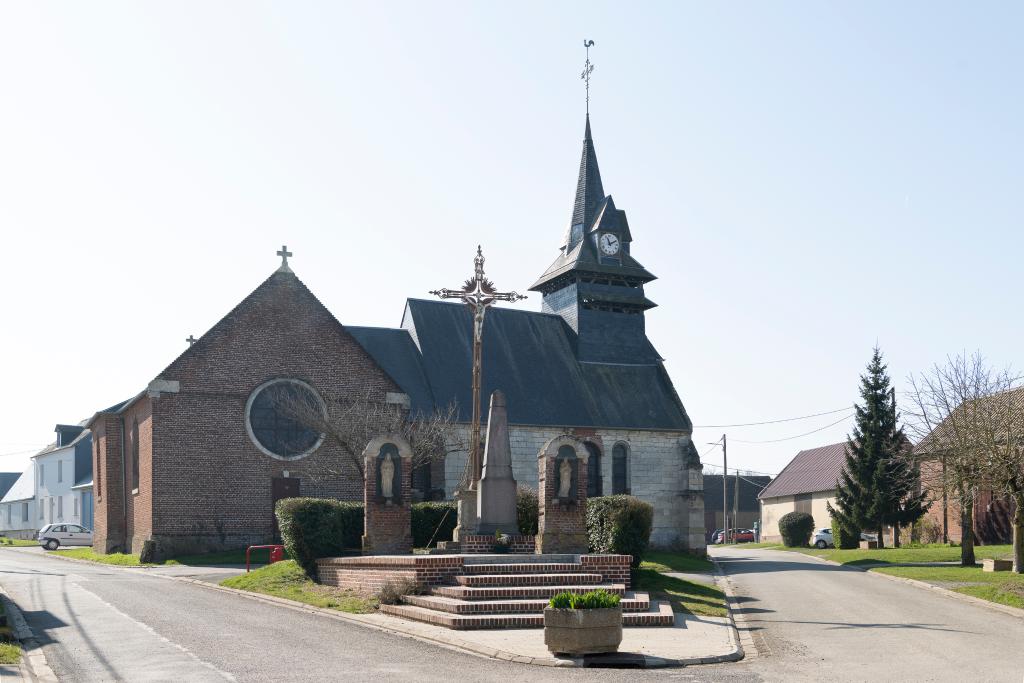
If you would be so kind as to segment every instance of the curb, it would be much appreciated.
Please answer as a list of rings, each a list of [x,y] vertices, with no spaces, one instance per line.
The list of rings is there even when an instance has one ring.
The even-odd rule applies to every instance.
[[[850,570],[854,570],[887,580],[906,584],[919,588],[939,593],[948,597],[1009,615],[1017,618],[1024,619],[1024,609],[1003,605],[972,596],[960,593],[928,582],[871,571],[873,569],[887,566],[883,564],[871,567],[849,566],[812,555],[800,554],[820,562]]]
[[[22,658],[19,668],[21,676],[24,680],[46,683],[57,683],[58,679],[48,664],[41,646],[25,620],[20,610],[2,587],[0,587],[0,595],[9,624],[15,637],[21,646],[22,650]]]
[[[469,642],[442,634],[428,635],[404,628],[400,619],[395,619],[396,623],[385,626],[361,615],[317,607],[293,600],[228,587],[189,577],[143,572],[152,577],[186,583],[208,589],[234,594],[244,598],[351,623],[379,631],[465,652],[475,656],[538,666],[569,668],[584,668],[593,666],[600,661],[585,657],[567,658],[548,657],[544,658],[530,657]],[[603,662],[611,665],[628,663],[641,668],[665,668],[724,663],[737,661],[745,657],[739,641],[731,606],[729,610],[730,640],[734,649],[730,652],[720,655],[679,659],[672,659],[626,653],[620,653],[616,658],[605,656]],[[91,566],[124,570],[146,570],[155,568],[149,566],[111,565],[51,554],[44,557],[54,557],[63,561],[86,564]],[[731,587],[725,590],[728,599],[731,593]]]
[[[727,575],[716,558],[709,554],[708,558],[712,561],[719,584],[725,594],[730,626],[730,640],[734,647],[734,651],[720,657],[719,662],[730,662],[739,661],[745,658],[753,658],[757,656],[757,651],[747,625],[745,615],[739,611],[739,606],[735,592]],[[744,627],[743,632],[739,630],[738,624]]]

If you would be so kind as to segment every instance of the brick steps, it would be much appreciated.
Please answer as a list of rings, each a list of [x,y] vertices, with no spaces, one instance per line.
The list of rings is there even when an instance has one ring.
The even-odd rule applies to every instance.
[[[578,593],[588,593],[603,590],[623,596],[626,590],[625,584],[600,584],[578,585],[567,583],[563,585],[525,586],[494,586],[484,587],[454,586],[440,586],[432,589],[432,594],[441,596],[466,600],[480,600],[510,598],[549,598],[560,592],[568,591]]]
[[[582,563],[576,562],[564,562],[560,563],[546,562],[517,562],[502,564],[485,564],[467,563],[464,568],[474,574],[516,574],[539,573],[551,574],[558,573],[581,573],[585,571]]]
[[[469,601],[435,595],[409,595],[403,599],[406,604],[452,614],[476,614],[541,613],[548,603],[548,599],[517,599]],[[649,594],[628,592],[620,603],[625,612],[647,612],[650,608]]]
[[[461,575],[455,577],[456,583],[462,586],[480,587],[485,586],[522,586],[578,584],[582,585],[603,583],[603,578],[602,574],[586,573],[534,573],[524,574],[483,574]]]
[[[542,628],[544,624],[543,613],[462,615],[438,611],[410,604],[400,605],[381,605],[380,609],[383,613],[458,630],[494,629],[503,628]],[[657,601],[652,603],[647,612],[629,612],[623,614],[623,627],[643,626],[647,627],[662,626],[673,626],[674,616],[668,603]]]

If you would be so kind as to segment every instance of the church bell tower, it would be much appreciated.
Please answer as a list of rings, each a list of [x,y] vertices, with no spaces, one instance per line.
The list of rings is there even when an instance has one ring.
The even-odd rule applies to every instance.
[[[662,360],[646,337],[644,313],[656,305],[644,295],[644,285],[655,279],[630,253],[632,239],[625,212],[617,208],[611,196],[605,195],[596,157],[588,112],[574,206],[568,230],[560,247],[560,255],[530,289],[542,294],[542,312],[560,315],[577,334],[577,356],[583,362],[651,365]]]

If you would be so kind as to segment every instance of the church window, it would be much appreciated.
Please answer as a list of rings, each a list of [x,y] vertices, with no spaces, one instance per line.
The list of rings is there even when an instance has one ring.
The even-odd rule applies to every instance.
[[[261,451],[273,458],[291,460],[301,458],[315,451],[323,441],[324,435],[312,425],[324,418],[326,410],[322,400],[312,387],[298,380],[282,379],[269,381],[257,388],[250,396],[246,410],[246,426],[252,440]]]
[[[587,493],[588,497],[597,497],[603,495],[602,491],[601,464],[601,453],[598,447],[592,443],[586,441],[585,445],[589,453],[588,462],[588,474]]]
[[[616,495],[621,494],[627,494],[630,492],[628,484],[628,454],[626,446],[621,443],[615,445],[613,449],[612,476],[613,481],[612,486],[613,490],[612,493]]]
[[[132,424],[130,437],[131,439],[131,464],[132,470],[131,479],[133,492],[137,492],[139,488],[139,427],[137,418],[134,418]]]
[[[29,522],[29,502],[22,502],[22,522]]]

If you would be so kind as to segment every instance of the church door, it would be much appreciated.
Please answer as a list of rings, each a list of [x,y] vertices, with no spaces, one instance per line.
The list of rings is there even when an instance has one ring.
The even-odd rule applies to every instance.
[[[300,495],[300,479],[292,477],[274,477],[272,480],[272,504],[271,513],[273,520],[273,526],[274,542],[280,543],[281,539],[276,516],[274,510],[278,501],[286,498],[297,497]]]

